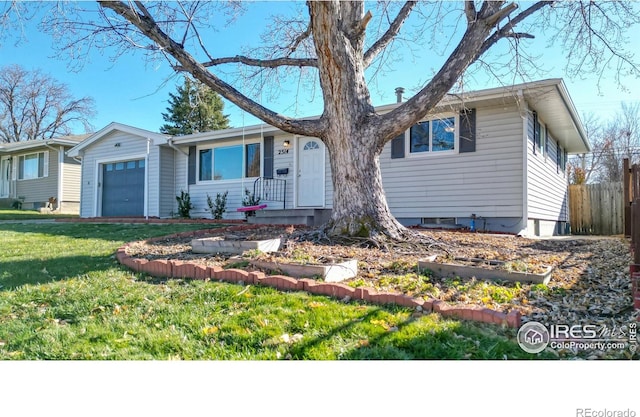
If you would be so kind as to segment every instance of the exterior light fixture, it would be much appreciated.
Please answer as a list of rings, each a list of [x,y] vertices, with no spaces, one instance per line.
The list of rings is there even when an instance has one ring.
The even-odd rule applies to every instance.
[[[286,149],[290,147],[290,142],[289,140],[285,140],[283,143],[283,147]]]

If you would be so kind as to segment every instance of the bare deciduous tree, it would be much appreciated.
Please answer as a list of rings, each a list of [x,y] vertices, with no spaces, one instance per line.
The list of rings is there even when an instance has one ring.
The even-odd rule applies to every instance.
[[[586,118],[585,124],[587,133],[592,145],[592,150],[590,154],[576,156],[571,163],[575,172],[576,168],[584,171],[584,182],[588,183],[607,182],[621,182],[623,178],[623,159],[628,158],[632,164],[640,163],[640,105],[622,103],[620,109],[611,120],[603,124],[593,117]]]
[[[386,239],[399,240],[414,237],[390,213],[382,185],[379,156],[385,144],[429,113],[475,62],[491,68],[487,54],[499,44],[507,43],[518,58],[526,48],[525,40],[533,37],[533,31],[543,29],[557,32],[556,42],[566,46],[568,69],[578,73],[587,70],[599,73],[611,67],[637,76],[639,72],[633,57],[623,50],[629,28],[640,21],[636,5],[631,3],[579,1],[567,2],[541,1],[519,5],[513,2],[493,1],[378,3],[377,16],[366,9],[363,1],[335,1],[310,1],[293,16],[273,18],[277,26],[266,39],[274,43],[229,56],[215,56],[215,43],[225,39],[225,26],[216,27],[219,37],[203,37],[203,31],[211,25],[210,16],[225,13],[232,20],[241,7],[252,7],[251,3],[181,2],[99,1],[97,12],[60,10],[45,24],[59,33],[75,35],[66,46],[76,53],[81,43],[94,45],[100,42],[121,52],[133,47],[165,57],[176,71],[187,72],[236,105],[267,123],[290,133],[320,138],[327,145],[333,176],[333,214],[325,230],[331,235],[363,236],[379,242]],[[404,26],[411,15],[424,28],[439,27],[442,16],[458,16],[455,20],[460,29],[444,41],[445,60],[443,65],[416,90],[415,94],[388,114],[377,114],[370,97],[368,68],[382,68],[386,57],[403,44],[409,30]],[[297,119],[279,114],[253,99],[243,83],[237,84],[226,70],[232,63],[243,69],[230,72],[260,80],[259,86],[295,71],[313,75],[319,84],[324,107],[318,119]],[[521,65],[522,60],[514,59],[506,64]]]
[[[93,106],[93,99],[86,97],[78,99],[73,98],[65,85],[58,82],[49,76],[38,71],[28,71],[17,65],[12,65],[0,69],[0,142],[15,142],[49,138],[73,133],[72,129],[76,123],[81,123],[86,131],[92,130],[88,120],[94,113]]]

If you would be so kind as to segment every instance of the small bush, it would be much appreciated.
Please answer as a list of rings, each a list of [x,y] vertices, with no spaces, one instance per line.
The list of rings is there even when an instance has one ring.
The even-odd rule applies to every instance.
[[[213,218],[219,220],[223,218],[223,214],[226,212],[226,208],[228,192],[226,190],[223,194],[217,193],[215,201],[207,194],[207,203]]]
[[[255,194],[251,192],[246,188],[245,189],[245,197],[243,198],[242,205],[245,207],[258,205],[260,202],[260,198],[255,196]],[[246,218],[247,218],[251,216],[255,216],[256,211],[247,211],[245,212],[244,213]]]
[[[178,204],[178,213],[179,217],[184,218],[190,218],[190,212],[194,207],[191,202],[189,193],[181,191],[181,195],[176,197]]]

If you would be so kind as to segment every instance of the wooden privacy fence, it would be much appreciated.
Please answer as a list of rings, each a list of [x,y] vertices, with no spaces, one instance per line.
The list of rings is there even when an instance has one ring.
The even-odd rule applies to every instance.
[[[622,182],[610,183],[569,185],[569,202],[571,233],[585,235],[615,235],[624,233],[624,195]]]

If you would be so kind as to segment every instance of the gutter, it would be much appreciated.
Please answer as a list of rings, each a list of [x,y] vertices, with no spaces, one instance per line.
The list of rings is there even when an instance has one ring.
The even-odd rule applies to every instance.
[[[172,137],[168,139],[167,138],[167,142],[168,146],[182,154],[188,157],[189,155],[188,153],[181,149],[177,147],[174,143],[174,138]]]
[[[583,131],[582,124],[577,117],[577,111],[572,101],[569,96],[565,87],[564,83],[561,81],[560,83],[556,84],[556,88],[565,106],[569,109],[569,113],[574,125],[580,136],[589,153],[591,151],[591,147],[585,132]]]

